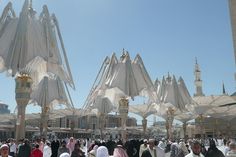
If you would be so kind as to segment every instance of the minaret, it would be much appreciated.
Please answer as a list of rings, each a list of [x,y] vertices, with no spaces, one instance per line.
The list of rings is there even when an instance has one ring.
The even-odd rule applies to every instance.
[[[201,72],[199,66],[197,62],[197,58],[195,64],[195,69],[194,73],[195,77],[195,81],[194,81],[196,89],[196,94],[195,92],[194,96],[204,96],[203,92],[202,91],[202,87]]]

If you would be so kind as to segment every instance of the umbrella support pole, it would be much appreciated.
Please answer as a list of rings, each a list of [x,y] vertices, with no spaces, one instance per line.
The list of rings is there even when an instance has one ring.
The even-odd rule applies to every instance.
[[[204,118],[202,114],[200,114],[200,131],[201,139],[204,139],[205,134],[204,136],[204,129],[205,131],[203,123]]]
[[[101,136],[100,136],[103,141],[104,139],[104,133],[103,132],[105,128],[105,118],[106,118],[104,113],[101,113],[100,116],[100,132]]]
[[[167,114],[166,124],[167,134],[167,138],[169,139],[173,139],[173,127],[172,126],[174,118],[174,109],[172,108],[168,108],[167,112],[166,110]]]
[[[16,77],[15,80],[16,84],[15,91],[15,97],[17,104],[17,113],[16,130],[16,137],[15,137],[17,142],[21,139],[25,138],[25,113],[26,107],[30,99],[31,90],[32,80],[27,74],[21,74],[21,75]]]
[[[147,127],[147,119],[145,118],[143,118],[142,123],[144,136],[145,136]]]
[[[185,141],[187,141],[186,128],[187,130],[187,122],[185,122],[187,121],[183,122],[182,127],[183,125],[184,138]]]
[[[41,123],[40,127],[41,126],[40,130],[40,134],[43,138],[47,139],[48,124],[49,118],[49,107],[46,106],[46,105],[42,108],[41,119]]]
[[[17,115],[16,130],[16,139],[17,143],[20,139],[24,139],[25,137],[25,112],[27,104],[21,104],[17,103]]]
[[[126,98],[121,98],[119,102],[119,112],[121,119],[121,124],[122,130],[121,137],[122,135],[122,140],[124,143],[127,139],[126,124],[126,123],[128,116],[129,100]]]

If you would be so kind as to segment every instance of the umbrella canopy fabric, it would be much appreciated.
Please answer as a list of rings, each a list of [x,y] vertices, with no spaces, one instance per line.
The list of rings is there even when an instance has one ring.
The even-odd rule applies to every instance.
[[[5,63],[7,58],[8,48],[10,47],[11,41],[14,37],[14,33],[15,34],[18,21],[18,18],[16,18],[15,13],[13,14],[10,13],[15,11],[12,8],[12,4],[10,1],[5,8],[1,16],[0,23],[0,43],[2,43],[0,47],[1,48],[0,53],[0,72],[2,72],[6,70],[7,69],[5,65],[7,63]]]
[[[133,100],[135,96],[144,96],[149,97],[153,99],[155,99],[154,90],[154,86],[152,82],[140,56],[138,54],[135,58],[134,61],[131,61],[130,57],[128,52],[127,51],[122,53],[124,54],[121,56],[119,61],[115,64],[114,64],[108,74],[105,84],[107,89],[113,88],[117,88],[121,90],[127,97],[131,97]]]
[[[192,99],[191,95],[190,95],[188,90],[182,77],[180,77],[178,81],[178,85],[179,91],[183,101],[183,103],[186,107],[186,105],[191,104],[193,103],[193,99]],[[184,108],[186,108],[185,106]]]
[[[182,112],[184,113],[177,114],[174,118],[182,122],[188,122],[186,121],[192,120],[198,117],[199,116],[192,114],[194,113],[188,112]]]
[[[15,32],[10,40],[12,40],[8,46],[10,46],[5,48],[7,52],[4,52],[4,54],[7,54],[6,61],[5,59],[6,68],[12,70],[12,75],[14,75],[18,72],[23,70],[27,65],[27,63],[28,63],[33,60],[36,56],[42,57],[46,56],[46,48],[44,43],[44,39],[42,35],[43,29],[39,22],[35,17],[35,12],[31,9],[33,8],[29,8],[29,4],[28,0],[26,0],[23,6],[22,10],[18,19],[17,26],[13,28],[17,29],[15,30],[7,30],[2,33],[6,33],[4,34],[10,33],[7,31],[11,31]],[[4,43],[0,43],[0,47],[5,47]]]
[[[49,106],[52,110],[54,106],[59,104],[63,104],[70,108],[71,108],[71,106],[67,98],[67,94],[66,94],[64,86],[62,82],[59,78],[55,79],[51,79],[47,77],[44,77],[44,78],[39,84],[35,90],[31,93],[31,99],[30,103],[37,104],[43,107],[44,106]]]
[[[135,78],[133,69],[132,68],[132,63],[130,57],[128,53],[124,54],[123,55],[120,61],[116,64],[113,67],[109,73],[109,75],[106,80],[106,84],[107,88],[118,88],[122,91],[123,91],[125,95],[131,97],[132,99],[139,94],[137,83]]]
[[[225,95],[221,95],[201,96],[193,97],[195,104],[189,105],[188,108],[192,113],[199,115],[201,114],[207,116],[212,116],[217,118],[222,117],[225,115],[230,115],[235,113],[236,106],[234,105],[226,105],[229,104],[236,104],[236,102],[232,96],[227,95],[223,94]]]
[[[129,112],[134,113],[141,116],[141,117],[146,118],[151,115],[154,114],[156,114],[155,105],[153,102],[152,104],[148,105],[149,104],[132,105],[129,106]]]
[[[236,101],[232,96],[226,95],[222,95],[217,98],[216,99],[211,105],[215,107],[213,107],[209,110],[207,111],[207,115],[208,114],[213,117],[220,118],[225,117],[223,116],[228,116],[235,115],[236,109]]]
[[[157,103],[156,107],[157,111],[157,113],[159,116],[166,117],[167,112],[168,108],[170,108],[174,109],[175,112],[174,113],[175,115],[180,114],[187,111],[186,106],[188,104],[192,102],[192,99],[185,85],[184,81],[180,76],[180,78],[177,84],[174,74],[172,78],[168,73],[168,76],[165,78],[164,76],[161,83],[157,80],[155,84],[156,85],[157,95],[157,96],[160,101],[160,103]]]
[[[137,83],[138,91],[139,91],[139,95],[149,98],[149,102],[157,102],[157,98],[154,85],[145,67],[141,57],[138,53],[132,63],[132,68],[134,72],[134,76]]]
[[[44,76],[48,76],[55,75],[59,77],[64,81],[68,83],[74,88],[74,85],[63,44],[58,24],[55,15],[50,16],[46,6],[43,7],[43,11],[40,17],[36,17],[36,12],[33,10],[32,5],[28,0],[25,0],[22,10],[19,17],[15,17],[1,18],[0,33],[0,67],[1,72],[6,71],[10,73],[13,77],[18,73],[24,73],[29,74],[34,81],[37,85]],[[57,42],[57,36],[59,36],[59,40],[61,44],[62,53]],[[64,59],[64,62],[61,58],[62,55]],[[2,17],[6,14],[4,11]]]
[[[11,18],[15,18],[16,16],[15,12],[12,7],[12,3],[10,2],[9,2],[4,9],[2,15],[0,19],[0,30],[5,26],[3,25],[7,22],[5,21],[9,21]]]
[[[99,112],[107,114],[108,113],[112,111],[113,111],[114,106],[113,105],[110,100],[106,97],[100,96],[98,96],[95,100],[94,105],[93,103],[93,108],[99,109],[98,110]]]
[[[153,103],[155,98],[156,98],[155,93],[154,86],[145,68],[141,58],[138,54],[133,62],[131,60],[128,52],[123,52],[123,54],[120,58],[120,60],[118,60],[114,52],[111,58],[107,57],[106,58],[103,63],[101,69],[98,74],[94,84],[88,96],[83,108],[100,108],[93,102],[96,102],[96,99],[107,98],[111,101],[109,103],[111,108],[113,108],[113,111],[117,111],[119,105],[118,103],[121,98],[125,97],[129,97],[133,99],[134,97],[139,95],[142,96],[150,97]]]
[[[106,57],[101,67],[93,85],[83,107],[83,109],[87,111],[87,110],[91,111],[89,110],[97,109],[96,113],[97,112],[101,112],[100,113],[104,111],[102,108],[103,104],[101,103],[104,103],[109,106],[107,106],[106,113],[108,113],[112,111],[114,107],[113,102],[117,95],[114,95],[114,91],[110,90],[106,90],[105,83],[107,77],[109,72],[111,71],[113,66],[117,63],[117,59],[115,55],[114,54],[111,58],[111,59],[108,57]]]

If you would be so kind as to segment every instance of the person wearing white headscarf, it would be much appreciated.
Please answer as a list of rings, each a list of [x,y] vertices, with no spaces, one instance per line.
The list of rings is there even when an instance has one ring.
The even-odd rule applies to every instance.
[[[148,149],[148,141],[149,140],[145,139],[143,140],[143,144],[140,145],[139,152],[139,157],[141,157],[143,152]]]
[[[152,156],[152,157],[156,157],[157,154],[155,146],[155,139],[149,139],[148,144],[148,149],[147,149],[150,153]]]
[[[97,150],[96,157],[109,157],[109,155],[107,147],[103,146],[99,146]]]
[[[125,149],[120,145],[119,145],[114,149],[113,156],[114,157],[128,157],[128,155]]]
[[[70,157],[70,154],[66,152],[64,153],[63,153],[58,157]]]
[[[189,155],[189,152],[186,146],[185,142],[181,141],[180,143],[179,141],[179,147],[177,157],[183,157],[187,155],[188,153]]]
[[[1,144],[0,151],[0,157],[13,157],[9,155],[9,146],[7,144],[3,144],[2,146]]]
[[[48,141],[46,141],[46,144],[43,149],[43,157],[51,157],[52,153],[51,147],[50,146],[50,142]]]

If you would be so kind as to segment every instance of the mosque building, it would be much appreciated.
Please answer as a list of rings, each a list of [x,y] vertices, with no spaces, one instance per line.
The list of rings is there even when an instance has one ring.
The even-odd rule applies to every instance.
[[[8,105],[2,102],[0,102],[0,114],[9,114],[10,112],[9,108],[8,110]]]
[[[236,135],[236,125],[235,121],[234,121],[236,117],[234,116],[228,116],[230,117],[224,116],[223,110],[218,113],[219,115],[222,114],[216,118],[216,117],[205,115],[201,116],[199,115],[195,120],[195,129],[194,136],[197,137],[202,137],[200,136],[209,137],[223,137],[221,138],[228,137],[235,137]],[[206,99],[208,98],[206,97],[213,97],[213,95],[211,96],[205,96],[203,93],[201,75],[201,71],[196,59],[194,74],[195,76],[195,82],[194,80],[196,92],[194,95],[193,99],[196,97],[202,97]],[[225,89],[224,85],[223,83],[222,91],[222,95],[217,96],[220,97],[218,98],[225,96],[223,95],[227,95]],[[219,104],[222,105],[227,105],[225,104]]]

